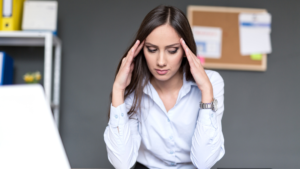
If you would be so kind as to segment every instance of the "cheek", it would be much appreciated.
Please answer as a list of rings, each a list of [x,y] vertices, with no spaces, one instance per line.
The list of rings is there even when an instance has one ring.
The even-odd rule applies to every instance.
[[[155,59],[154,61],[155,57],[151,56],[151,53],[150,55],[146,48],[143,48],[144,55],[147,63],[148,67],[152,67],[155,61]]]
[[[180,51],[179,51],[175,54],[170,56],[170,60],[169,60],[172,65],[173,66],[180,67],[183,57],[183,53],[181,49]]]

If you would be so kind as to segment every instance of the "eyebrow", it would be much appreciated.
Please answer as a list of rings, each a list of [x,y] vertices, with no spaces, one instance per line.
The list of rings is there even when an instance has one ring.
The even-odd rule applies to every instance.
[[[172,44],[165,47],[167,48],[172,47],[181,43],[176,43],[174,44]],[[154,47],[159,47],[148,42],[146,42],[145,45],[153,46]]]

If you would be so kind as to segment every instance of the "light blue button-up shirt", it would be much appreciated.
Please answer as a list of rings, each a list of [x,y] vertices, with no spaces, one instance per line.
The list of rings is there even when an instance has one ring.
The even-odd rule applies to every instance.
[[[195,169],[193,168],[207,169],[211,168],[214,164],[224,156],[225,152],[221,121],[224,110],[224,83],[223,79],[218,72],[210,70],[205,70],[212,84],[214,96],[218,102],[218,108],[217,113],[210,109],[200,109],[199,105],[202,95],[195,82],[187,81],[183,75],[183,85],[180,90],[175,106],[167,112],[163,103],[155,89],[149,81],[144,89],[144,93],[141,103],[141,110],[129,118],[127,113],[132,104],[134,95],[132,94],[126,98],[124,103],[114,108],[111,104],[110,119],[104,133],[104,139],[106,144],[109,160],[114,167],[118,169],[130,169],[137,161],[149,168],[174,169]]]

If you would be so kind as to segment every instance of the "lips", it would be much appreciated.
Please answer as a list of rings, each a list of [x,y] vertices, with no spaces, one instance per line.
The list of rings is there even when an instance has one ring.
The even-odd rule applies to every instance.
[[[167,70],[155,69],[158,74],[163,75],[167,73],[169,71]]]

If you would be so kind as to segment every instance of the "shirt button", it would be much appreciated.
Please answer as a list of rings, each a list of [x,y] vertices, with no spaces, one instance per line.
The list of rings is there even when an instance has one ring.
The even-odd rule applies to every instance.
[[[122,112],[121,116],[123,117],[124,114]]]
[[[171,165],[173,166],[177,165],[173,162],[171,162]]]
[[[213,115],[215,114],[211,114],[211,117],[215,116]]]
[[[115,115],[115,118],[118,118],[118,115]]]
[[[173,136],[171,136],[168,138],[173,139]]]
[[[170,154],[173,154],[175,152],[171,151],[170,150]]]
[[[170,122],[170,119],[168,117],[168,122]]]

